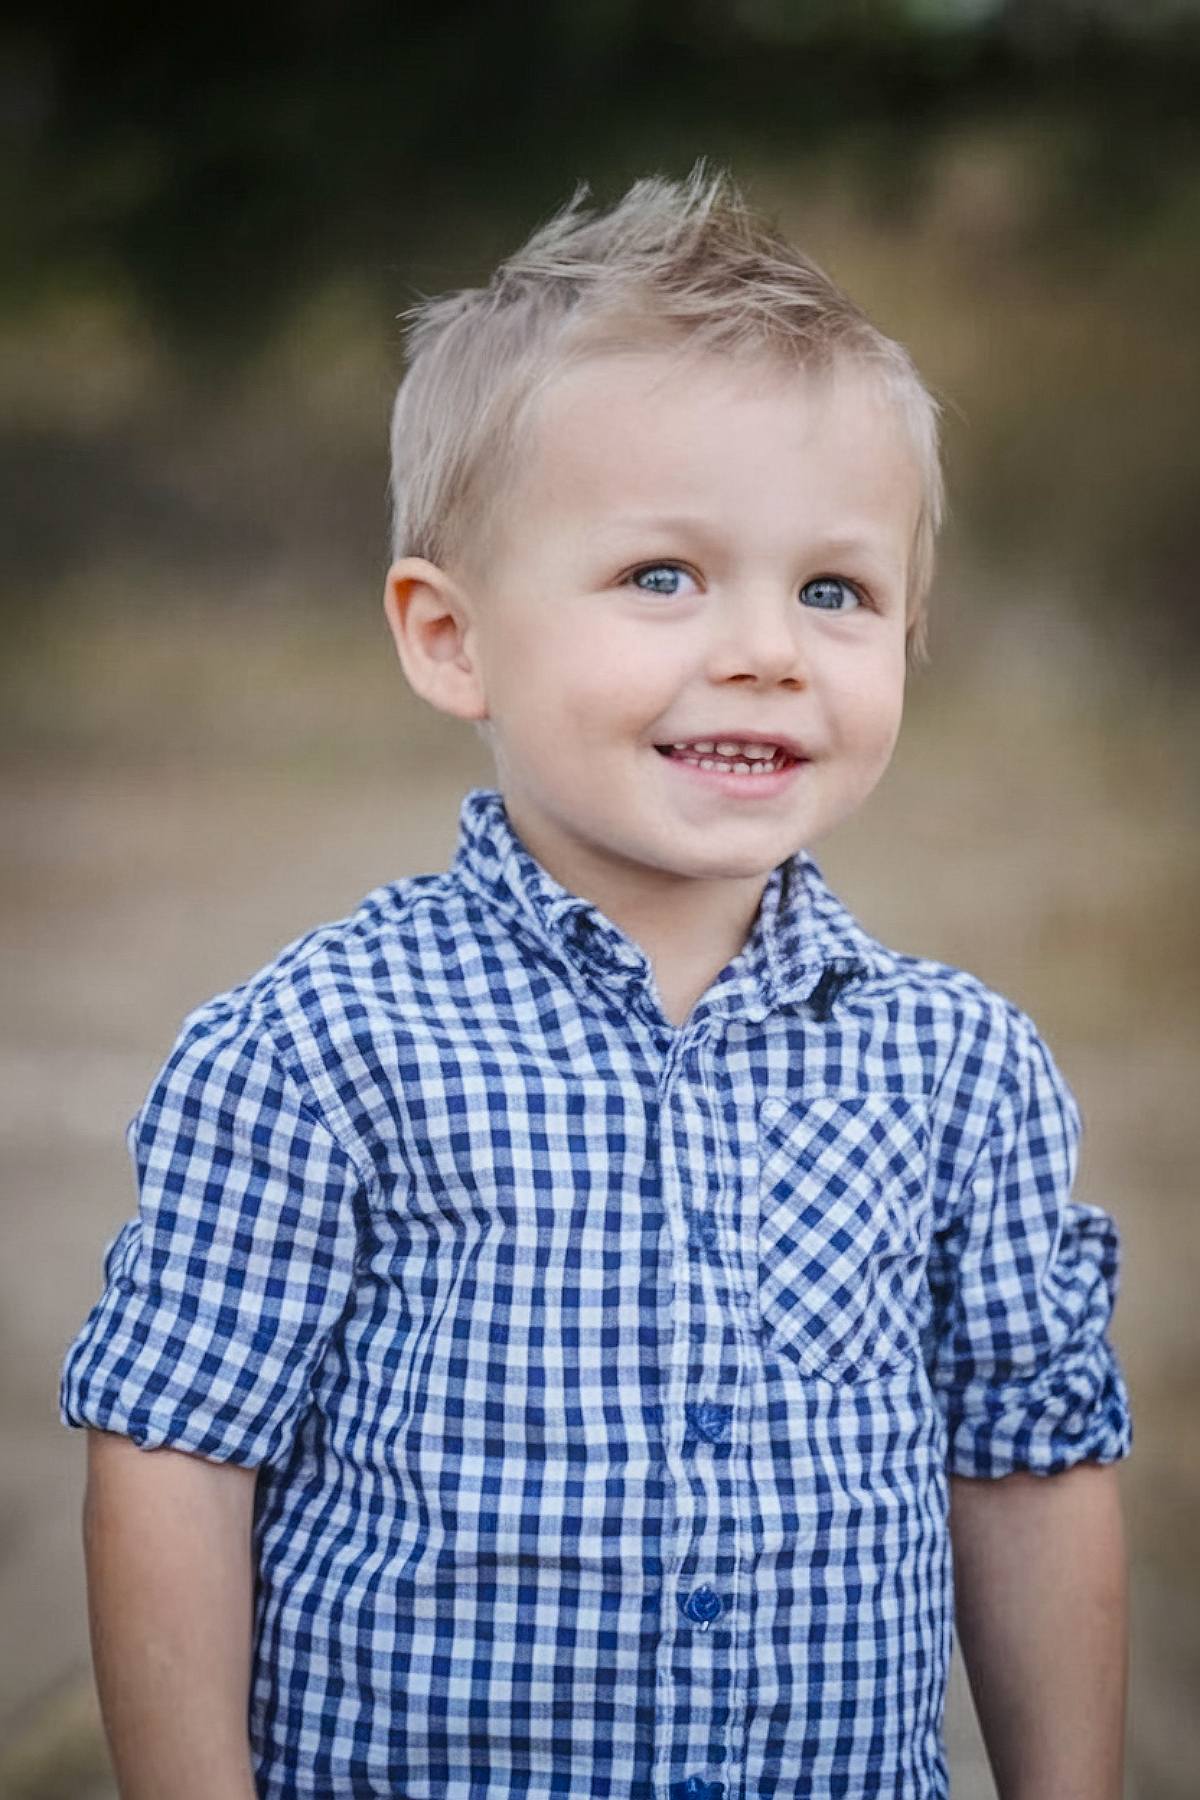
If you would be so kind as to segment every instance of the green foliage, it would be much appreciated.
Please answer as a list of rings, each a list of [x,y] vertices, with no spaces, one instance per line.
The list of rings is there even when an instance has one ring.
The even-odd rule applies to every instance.
[[[1077,594],[1082,609],[1166,667],[1188,669],[1199,652],[1192,573],[1199,564],[1194,419],[1200,403],[1195,317],[1200,258],[1199,0],[528,0],[524,6],[300,0],[285,8],[91,8],[18,0],[5,29],[4,116],[14,152],[0,164],[0,201],[17,245],[0,274],[0,326],[8,336],[0,449],[0,520],[26,613],[69,592],[171,591],[161,571],[186,568],[188,592],[255,592],[297,579],[331,593],[374,581],[384,546],[385,413],[401,355],[395,317],[414,296],[476,281],[584,176],[603,197],[651,168],[682,174],[700,154],[724,163],[900,337],[947,398],[954,543],[1003,581]]]
[[[1093,150],[1119,182],[1129,154],[1139,169],[1159,167],[1144,147],[1192,127],[1200,35],[1196,0],[697,0],[532,0],[513,8],[466,0],[397,6],[394,0],[300,0],[287,7],[96,7],[16,0],[5,30],[9,171],[0,195],[18,243],[0,300],[29,307],[66,283],[127,288],[186,355],[228,357],[255,346],[313,280],[364,270],[386,285],[418,274],[403,248],[466,216],[489,216],[503,227],[555,204],[580,172],[618,180],[637,168],[753,148],[783,157],[873,134],[883,170],[949,120],[1013,102],[1065,109],[1089,124]],[[1090,169],[1080,165],[1079,195],[1094,192]]]

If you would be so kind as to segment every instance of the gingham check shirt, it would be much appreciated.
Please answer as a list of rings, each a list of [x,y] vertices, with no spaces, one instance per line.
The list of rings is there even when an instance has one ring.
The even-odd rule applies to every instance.
[[[130,1132],[141,1208],[106,1251],[107,1288],[66,1359],[63,1417],[259,1470],[254,1531],[258,1584],[249,1728],[260,1795],[732,1800],[732,1796],[937,1798],[948,1793],[941,1725],[952,1625],[946,1474],[989,1476],[1121,1458],[1131,1443],[1126,1390],[1105,1333],[1117,1283],[1117,1232],[1104,1213],[1069,1200],[1078,1127],[1075,1105],[1028,1018],[964,973],[886,950],[856,925],[803,854],[772,875],[752,938],[677,1029],[662,1014],[646,958],[610,921],[556,884],[515,839],[497,794],[468,795],[453,868],[377,889],[350,918],[303,937],[251,980],[193,1012]]]

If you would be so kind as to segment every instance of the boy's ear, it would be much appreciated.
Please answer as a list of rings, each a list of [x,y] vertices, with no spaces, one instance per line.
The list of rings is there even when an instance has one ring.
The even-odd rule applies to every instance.
[[[387,575],[384,602],[385,614],[404,672],[413,690],[439,710],[469,720],[485,719],[487,713],[469,599],[464,590],[440,567],[424,559],[411,557],[394,562]]]

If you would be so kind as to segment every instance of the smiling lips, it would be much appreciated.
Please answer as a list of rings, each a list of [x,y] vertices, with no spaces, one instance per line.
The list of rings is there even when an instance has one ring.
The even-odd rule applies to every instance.
[[[700,769],[722,773],[764,776],[776,773],[805,759],[777,742],[765,740],[701,739],[656,746],[660,754],[671,759],[688,763]]]

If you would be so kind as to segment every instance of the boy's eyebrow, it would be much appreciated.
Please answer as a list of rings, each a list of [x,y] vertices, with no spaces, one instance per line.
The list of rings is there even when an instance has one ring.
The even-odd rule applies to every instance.
[[[637,532],[660,532],[665,535],[690,533],[718,545],[722,538],[721,528],[712,526],[702,515],[645,513],[632,513],[600,522],[596,532],[606,536]],[[877,562],[886,557],[888,544],[868,533],[817,534],[805,549],[815,558],[861,557]]]
[[[890,566],[887,554],[889,547],[886,541],[868,534],[857,535],[846,534],[819,537],[814,541],[813,550],[814,555],[838,560],[846,558],[868,562],[883,570]]]
[[[665,534],[691,532],[701,535],[718,535],[702,515],[648,513],[644,514],[631,513],[602,521],[597,528],[599,532],[615,535],[622,532],[642,532],[659,531]]]

